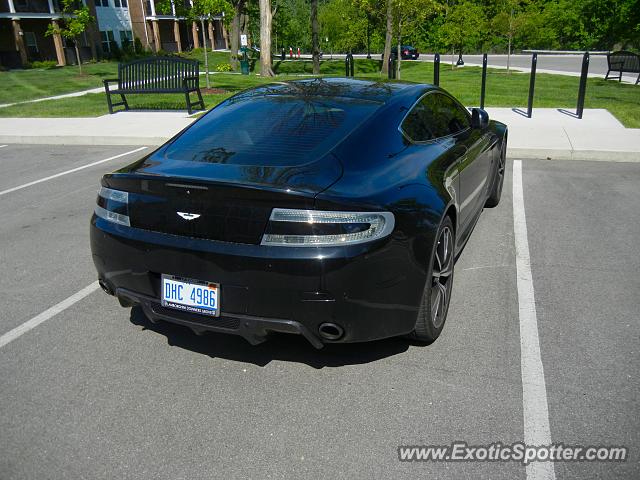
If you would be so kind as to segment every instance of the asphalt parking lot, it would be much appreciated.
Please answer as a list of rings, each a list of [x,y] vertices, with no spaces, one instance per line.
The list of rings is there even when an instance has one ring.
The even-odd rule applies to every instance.
[[[49,309],[93,284],[96,279],[89,249],[88,228],[100,175],[141,157],[134,147],[84,147],[11,145],[0,148],[0,313],[0,339],[27,322],[34,327],[0,344],[0,479],[150,479],[386,478],[525,479],[528,472],[518,462],[399,462],[398,445],[447,445],[460,439],[470,444],[513,443],[532,435],[526,405],[540,405],[525,393],[545,386],[551,441],[571,445],[620,445],[630,448],[627,462],[555,462],[555,478],[640,478],[640,410],[638,372],[640,368],[640,214],[640,164],[626,163],[526,160],[520,164],[532,280],[543,375],[535,378],[521,363],[522,318],[515,247],[512,166],[509,162],[502,201],[498,208],[485,210],[456,266],[453,296],[445,332],[433,345],[423,347],[401,339],[314,349],[302,338],[281,336],[254,348],[240,338],[214,334],[198,337],[180,326],[150,324],[138,310],[125,309],[94,286],[53,312]]]

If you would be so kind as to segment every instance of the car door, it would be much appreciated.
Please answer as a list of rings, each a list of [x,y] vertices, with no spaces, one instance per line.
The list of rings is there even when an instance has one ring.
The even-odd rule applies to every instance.
[[[458,170],[459,159],[465,155],[468,149],[465,138],[459,138],[451,132],[457,133],[459,129],[455,117],[446,103],[442,101],[443,95],[434,90],[426,93],[413,105],[401,124],[401,131],[412,143],[432,150],[434,146],[439,147],[438,169],[442,174],[444,185],[458,205],[460,201],[460,184]]]
[[[474,221],[485,202],[487,192],[491,182],[489,174],[491,170],[491,156],[489,155],[490,137],[485,131],[471,128],[471,118],[467,110],[451,97],[439,92],[434,99],[439,105],[439,116],[445,120],[449,128],[449,133],[457,139],[456,144],[465,146],[465,153],[458,158],[458,164],[460,188],[458,211],[461,226],[463,230],[470,226]]]

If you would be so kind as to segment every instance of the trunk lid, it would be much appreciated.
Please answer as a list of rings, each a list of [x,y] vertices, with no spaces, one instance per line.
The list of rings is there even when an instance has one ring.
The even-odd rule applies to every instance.
[[[259,244],[273,208],[313,208],[315,196],[335,182],[342,174],[341,163],[331,154],[318,161],[303,165],[279,166],[242,165],[174,160],[163,155],[162,149],[148,157],[103,178],[103,184],[110,188],[129,192],[129,214],[131,227],[164,233],[236,243]]]

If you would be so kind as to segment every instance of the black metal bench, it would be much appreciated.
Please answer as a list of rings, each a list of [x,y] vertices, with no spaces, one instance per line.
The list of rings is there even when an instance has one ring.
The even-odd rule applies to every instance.
[[[124,106],[125,110],[130,110],[125,95],[130,94],[149,94],[180,93],[185,95],[186,103],[189,114],[193,112],[194,107],[205,108],[199,85],[199,66],[198,61],[172,57],[149,57],[118,65],[118,79],[104,79],[104,83],[109,111],[112,115],[114,106]],[[121,102],[113,103],[111,99],[111,94],[121,95]],[[190,96],[192,92],[197,93],[198,100],[193,103]],[[117,82],[117,89],[110,89],[110,83]]]
[[[635,83],[636,85],[640,80],[640,56],[632,52],[626,51],[618,51],[607,54],[608,70],[604,80],[608,80],[610,72],[617,72],[618,80],[621,81],[623,73],[639,73]]]

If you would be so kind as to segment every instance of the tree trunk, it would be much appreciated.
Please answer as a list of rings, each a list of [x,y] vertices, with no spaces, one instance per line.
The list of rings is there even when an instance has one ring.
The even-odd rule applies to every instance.
[[[78,44],[78,38],[74,39],[74,44],[77,61],[79,69],[79,73],[82,74],[82,68],[81,61]]]
[[[230,42],[230,64],[234,70],[238,70],[239,63],[238,60],[238,55],[240,36],[240,22],[242,13],[244,9],[245,0],[238,0],[234,4],[234,16],[231,23]]]
[[[388,75],[389,59],[391,52],[391,46],[393,30],[393,11],[392,0],[387,0],[386,27],[385,44],[383,57],[382,72],[384,75]]]
[[[513,32],[513,13],[514,13],[513,9],[511,9],[509,19],[509,24],[508,29],[509,27],[508,36],[508,47],[507,68],[507,74],[510,74],[510,63],[511,47]]]
[[[271,4],[270,0],[259,0],[260,18],[260,68],[261,76],[266,77],[270,77],[275,76],[271,67],[271,43],[272,15]]]
[[[401,58],[401,24],[399,19],[398,28],[398,38],[396,66],[396,78],[399,79],[401,78],[401,74],[400,72],[402,59]]]
[[[209,67],[208,63],[207,44],[207,33],[205,27],[204,19],[201,17],[200,19],[201,23],[201,27],[203,34],[203,45],[204,55],[205,67],[206,89],[210,88]]]
[[[511,48],[511,44],[512,38],[511,40],[511,35],[509,35],[508,42],[508,48],[507,67],[507,73],[510,74],[510,62]]]
[[[320,75],[320,62],[319,39],[318,11],[318,0],[311,0],[311,18],[312,40],[312,48],[313,70],[313,75]]]

